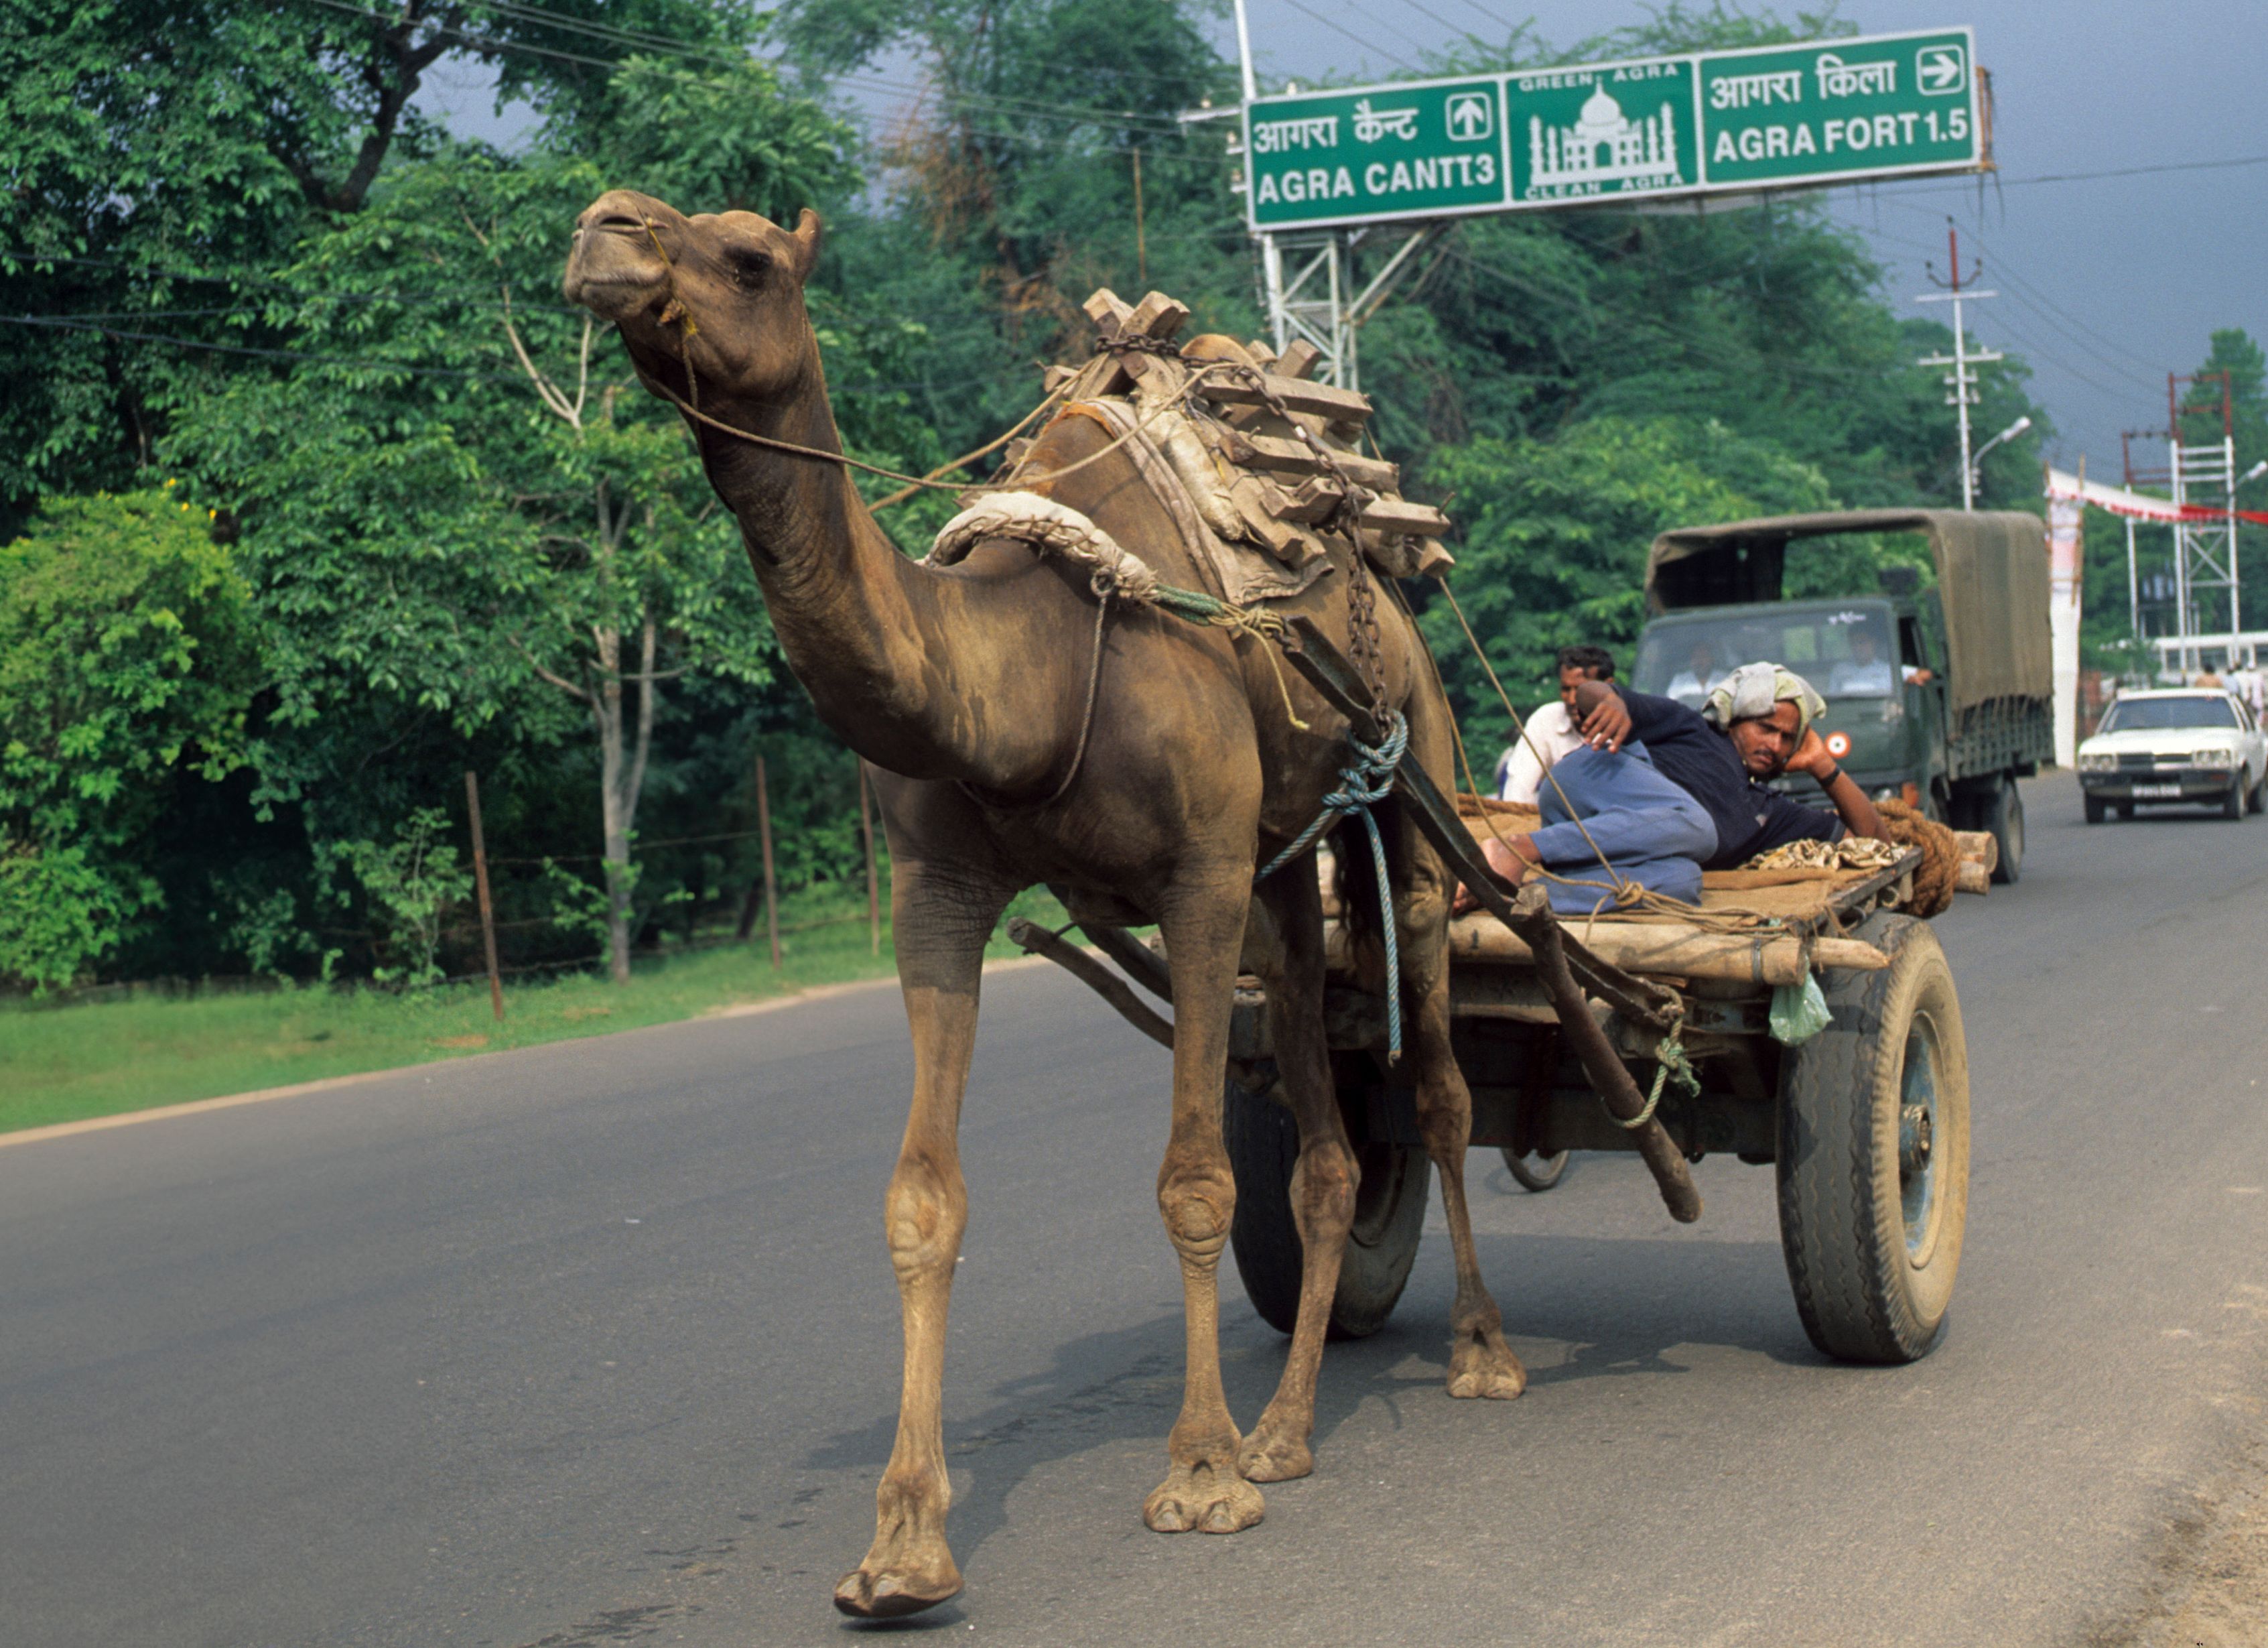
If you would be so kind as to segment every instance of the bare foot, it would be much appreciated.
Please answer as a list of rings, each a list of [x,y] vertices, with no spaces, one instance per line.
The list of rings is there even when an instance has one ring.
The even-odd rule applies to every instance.
[[[1237,1456],[1237,1470],[1248,1483],[1292,1480],[1309,1475],[1313,1470],[1313,1455],[1306,1437],[1277,1431],[1264,1413],[1256,1429],[1245,1440]]]
[[[1165,1533],[1196,1531],[1228,1534],[1259,1523],[1264,1513],[1264,1499],[1257,1489],[1231,1472],[1219,1472],[1211,1464],[1201,1462],[1190,1467],[1176,1465],[1164,1482],[1149,1496],[1144,1509],[1144,1521],[1152,1530]]]
[[[1510,1400],[1521,1395],[1527,1383],[1524,1368],[1498,1329],[1478,1329],[1461,1340],[1453,1349],[1447,1391],[1452,1398]]]

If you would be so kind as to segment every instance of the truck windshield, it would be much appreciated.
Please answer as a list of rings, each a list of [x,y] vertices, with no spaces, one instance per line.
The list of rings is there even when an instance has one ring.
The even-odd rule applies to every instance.
[[[2099,730],[2102,732],[2184,728],[2233,728],[2238,725],[2232,706],[2224,697],[2199,695],[2189,697],[2123,699],[2111,706]]]
[[[1739,665],[1757,661],[1778,662],[1802,676],[1826,698],[1889,698],[1898,691],[1901,672],[1886,610],[1866,604],[1840,609],[1743,613],[1658,621],[1642,639],[1631,682],[1638,691],[1666,696],[1697,708],[1711,689]]]

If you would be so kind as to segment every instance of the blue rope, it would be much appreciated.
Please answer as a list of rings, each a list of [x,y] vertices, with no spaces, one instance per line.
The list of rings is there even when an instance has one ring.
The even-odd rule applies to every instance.
[[[1301,834],[1255,876],[1255,884],[1305,854],[1325,829],[1341,817],[1359,816],[1366,829],[1373,861],[1386,963],[1386,987],[1390,1063],[1398,1061],[1402,1050],[1402,1024],[1399,994],[1398,938],[1381,831],[1371,809],[1391,794],[1397,767],[1408,745],[1408,724],[1396,711],[1382,710],[1388,730],[1377,745],[1366,744],[1349,732],[1351,757],[1341,771],[1339,787],[1322,798],[1323,809]]]

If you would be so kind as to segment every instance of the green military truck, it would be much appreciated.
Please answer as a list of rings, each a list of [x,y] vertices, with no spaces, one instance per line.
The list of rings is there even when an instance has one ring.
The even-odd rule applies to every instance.
[[[1664,532],[1651,546],[1646,575],[1647,623],[1631,677],[1634,688],[1698,706],[1712,685],[1740,663],[1771,659],[1805,675],[1829,703],[1821,730],[1844,769],[1875,798],[1901,797],[1957,829],[1990,831],[1999,846],[1994,879],[2012,883],[2020,876],[2025,835],[2018,780],[2054,758],[2048,557],[2042,520],[2022,513],[1911,509],[1839,512],[1770,518]],[[1783,599],[1783,575],[1790,544],[1800,539],[1911,532],[1928,541],[1938,578],[1923,589],[1916,568],[1888,568],[1877,595],[1821,599]],[[1782,787],[1822,802],[1808,778],[1789,778]]]

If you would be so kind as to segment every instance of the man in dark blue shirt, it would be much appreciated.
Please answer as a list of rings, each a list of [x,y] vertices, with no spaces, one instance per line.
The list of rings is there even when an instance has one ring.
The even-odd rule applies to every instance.
[[[1838,839],[1847,833],[1887,839],[1880,817],[1864,792],[1841,771],[1811,722],[1822,706],[1815,692],[1800,676],[1772,664],[1751,664],[1734,671],[1714,689],[1700,713],[1668,698],[1625,691],[1598,681],[1580,687],[1575,711],[1579,729],[1594,750],[1612,753],[1629,742],[1643,742],[1656,771],[1700,806],[1715,827],[1714,850],[1698,860],[1701,868],[1732,868],[1771,848],[1797,839]],[[1560,876],[1581,866],[1561,850],[1560,830],[1483,843],[1491,867],[1515,883],[1529,865],[1541,863]],[[1836,809],[1832,816],[1769,789],[1766,782],[1789,771],[1807,773],[1817,781]],[[1664,839],[1692,840],[1689,819],[1665,809],[1660,821]],[[1645,820],[1618,819],[1625,850],[1643,851]]]

